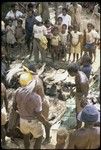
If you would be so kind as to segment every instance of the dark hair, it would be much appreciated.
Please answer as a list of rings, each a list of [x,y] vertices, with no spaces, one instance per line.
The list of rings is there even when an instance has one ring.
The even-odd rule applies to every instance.
[[[23,23],[22,19],[18,19],[17,22],[17,23],[21,23],[22,24]]]
[[[34,4],[30,3],[26,6],[29,8],[33,8],[33,5]]]
[[[66,11],[67,13],[67,8],[63,8],[62,11]]]
[[[57,20],[59,20],[59,19],[63,20],[62,17],[58,17]]]
[[[50,23],[50,21],[48,20],[46,20],[45,23],[46,24]]]
[[[36,68],[34,64],[31,63],[28,65],[28,69],[34,72],[36,72]]]
[[[70,25],[69,24],[68,29],[71,28],[73,29],[73,27],[74,26]]]
[[[68,72],[72,72],[77,73],[79,69],[79,68],[78,64],[74,63],[72,63],[68,65],[67,68]]]
[[[18,4],[14,3],[12,5],[11,3],[11,8],[16,8],[14,7]]]
[[[67,28],[67,26],[68,25],[64,24],[63,23],[62,28],[63,26]]]

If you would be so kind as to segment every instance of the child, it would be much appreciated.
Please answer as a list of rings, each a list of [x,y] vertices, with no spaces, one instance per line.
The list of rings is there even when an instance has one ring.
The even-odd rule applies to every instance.
[[[87,25],[87,29],[88,30],[84,31],[84,35],[86,40],[85,39],[86,43],[85,46],[85,50],[89,52],[89,57],[90,55],[92,61],[93,57],[93,54],[95,54],[96,47],[96,43],[98,36],[97,32],[95,31],[94,30],[94,25],[93,27],[92,23],[88,23]],[[94,59],[95,59],[95,58],[94,57]]]
[[[60,58],[63,57],[65,57],[65,61],[66,59],[66,55],[67,41],[67,26],[68,25],[64,24],[62,25],[62,29],[60,33],[59,33],[61,40],[61,47],[62,45],[60,55],[61,55]]]
[[[51,55],[54,63],[55,58],[58,59],[59,59],[59,53],[60,41],[61,41],[60,37],[58,33],[58,27],[54,27],[53,31],[53,35],[51,39]]]
[[[39,62],[39,51],[41,53],[41,58],[43,63],[44,62],[46,57],[46,50],[45,50],[47,48],[47,40],[45,36],[47,36],[47,28],[43,24],[41,16],[38,16],[35,18],[37,20],[37,23],[33,26],[33,35],[34,35],[34,41],[33,41],[33,50],[34,50],[34,55],[35,57],[34,58],[35,58],[35,61],[37,63]],[[45,49],[44,49],[44,47],[42,47],[43,44],[45,45]],[[44,43],[40,45],[40,43]]]
[[[16,44],[15,34],[14,36],[15,32],[15,26],[12,25],[13,21],[11,19],[10,21],[9,19],[8,24],[6,27],[6,32],[7,44],[11,46],[13,49],[15,42]]]
[[[69,61],[70,61],[71,53],[71,32],[73,29],[73,27],[72,26],[68,26],[68,30],[67,39],[67,52],[69,53],[68,60]]]
[[[45,26],[47,29],[47,35],[48,45],[47,43],[48,47],[50,53],[51,41],[52,33],[53,25],[49,22],[51,21],[47,20],[45,22]]]
[[[71,33],[72,37],[71,42],[71,53],[73,53],[73,61],[75,61],[75,55],[77,60],[79,59],[79,55],[81,52],[81,47],[80,43],[81,41],[81,37],[82,33],[78,31],[78,26],[76,25],[74,25],[73,30]]]
[[[62,26],[62,21],[63,21],[62,17],[58,17],[57,20],[56,25],[58,28],[59,32],[61,32]]]
[[[64,128],[60,128],[57,133],[57,142],[55,148],[56,149],[62,149],[60,150],[64,149],[65,145],[65,142],[67,138],[68,134],[66,129]]]
[[[81,66],[81,71],[85,73],[89,80],[92,68],[91,63],[91,59],[87,53],[86,53],[82,56],[81,61],[82,68]]]
[[[86,99],[87,95],[88,95],[89,87],[89,82],[87,76],[81,71],[79,71],[79,66],[75,63],[71,63],[70,65],[69,63],[68,69],[67,67],[68,72],[70,75],[75,77],[75,84],[73,84],[71,85],[76,87],[76,94],[75,92],[76,96],[75,94],[76,98],[76,115],[82,110],[81,106],[81,102]],[[77,128],[81,127],[81,124],[78,120],[77,123]]]
[[[19,46],[19,47],[21,51],[22,44],[24,40],[24,36],[25,32],[24,28],[22,26],[23,22],[20,18],[17,22],[17,27],[15,29],[15,37]]]

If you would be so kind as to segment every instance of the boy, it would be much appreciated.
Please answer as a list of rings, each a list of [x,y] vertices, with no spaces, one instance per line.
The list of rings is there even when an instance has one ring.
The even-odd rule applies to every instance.
[[[69,74],[72,76],[75,76],[75,82],[74,86],[76,87],[76,114],[78,114],[82,109],[81,105],[82,101],[84,101],[88,94],[89,86],[89,84],[87,76],[81,71],[79,71],[79,68],[77,64],[75,63],[71,63],[68,67],[67,69]],[[78,129],[81,125],[81,122],[77,121],[77,127]]]
[[[64,149],[65,145],[65,142],[68,135],[67,130],[64,128],[60,128],[57,132],[57,142],[55,148],[56,149]]]

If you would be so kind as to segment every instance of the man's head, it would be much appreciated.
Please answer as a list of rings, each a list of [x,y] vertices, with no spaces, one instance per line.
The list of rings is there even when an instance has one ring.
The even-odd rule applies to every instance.
[[[67,13],[67,8],[63,8],[62,11],[62,13],[65,17]]]
[[[66,23],[65,25],[64,23],[62,26],[62,31],[66,31],[67,27]]]
[[[98,121],[100,113],[98,112],[97,108],[93,105],[86,105],[82,111],[78,114],[78,120],[80,120],[80,121],[85,123],[86,124],[92,125],[96,122]]]
[[[32,17],[33,13],[33,11],[31,10],[28,11],[28,16],[31,17]]]
[[[79,70],[79,66],[75,63],[70,63],[72,64],[69,64],[67,68],[68,72],[71,76],[76,76],[76,74],[77,74]]]
[[[66,139],[68,135],[68,133],[66,129],[64,128],[60,128],[57,133],[57,142],[60,146],[60,144],[64,144]]]
[[[93,29],[94,25],[92,23],[88,23],[87,26],[88,31],[91,31]]]
[[[77,7],[78,2],[77,4],[77,2],[73,2],[73,7]]]
[[[57,20],[58,24],[61,25],[63,20],[62,17],[58,17]]]
[[[14,2],[11,6],[12,11],[17,11],[18,9],[18,5],[15,3]]]
[[[33,4],[31,3],[29,3],[27,7],[28,7],[28,10],[32,10],[33,12]]]

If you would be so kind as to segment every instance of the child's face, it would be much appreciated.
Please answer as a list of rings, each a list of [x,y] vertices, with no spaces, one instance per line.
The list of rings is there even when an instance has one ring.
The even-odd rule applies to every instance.
[[[50,27],[50,23],[49,21],[46,25],[46,27]]]
[[[58,134],[57,138],[57,142],[60,146],[60,144],[64,144],[66,139],[66,137],[64,136],[59,136]]]
[[[61,25],[62,23],[62,19],[60,17],[58,20],[58,24]]]
[[[74,31],[78,31],[78,27],[76,25],[74,28]]]
[[[64,26],[62,26],[62,31],[66,32],[64,31],[66,31],[66,27]]]
[[[58,29],[55,29],[53,33],[55,35],[59,34],[58,33]]]
[[[33,16],[32,15],[32,11],[29,11],[28,14],[29,17]]]
[[[12,21],[9,21],[9,26],[12,26]]]
[[[88,31],[91,31],[92,27],[92,25],[88,24],[87,27]]]
[[[21,27],[23,25],[19,22],[17,22],[18,27]]]
[[[71,32],[72,31],[72,27],[68,27],[68,31]]]

